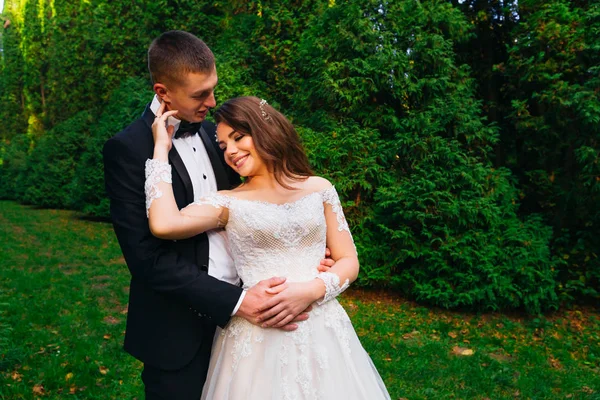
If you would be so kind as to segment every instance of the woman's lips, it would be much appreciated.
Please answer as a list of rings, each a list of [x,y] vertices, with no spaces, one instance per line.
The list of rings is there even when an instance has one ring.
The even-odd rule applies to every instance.
[[[246,156],[238,157],[232,160],[232,164],[233,163],[235,167],[239,169],[245,162],[247,158],[250,155],[244,155]]]

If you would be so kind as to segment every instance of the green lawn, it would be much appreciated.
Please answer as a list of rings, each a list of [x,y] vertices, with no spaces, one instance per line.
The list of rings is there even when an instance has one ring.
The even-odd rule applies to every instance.
[[[110,224],[81,220],[75,212],[33,209],[10,202],[0,202],[0,399],[58,398],[79,399],[120,399],[143,398],[139,376],[141,365],[121,349],[127,309],[128,273]],[[544,318],[527,318],[517,315],[459,313],[427,308],[395,298],[388,294],[352,290],[343,295],[343,303],[350,314],[365,347],[370,353],[394,399],[600,399],[600,312],[588,308],[564,310]]]

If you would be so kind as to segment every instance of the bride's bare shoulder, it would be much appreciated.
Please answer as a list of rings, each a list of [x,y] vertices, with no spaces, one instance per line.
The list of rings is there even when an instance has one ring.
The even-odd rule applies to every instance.
[[[222,190],[217,193],[219,193],[224,195],[227,196],[239,199],[251,199],[253,196],[253,194],[256,190],[248,187],[244,185],[242,185],[230,190]]]
[[[330,181],[325,178],[317,176],[308,177],[304,183],[304,189],[309,192],[316,192],[324,190],[333,186]]]

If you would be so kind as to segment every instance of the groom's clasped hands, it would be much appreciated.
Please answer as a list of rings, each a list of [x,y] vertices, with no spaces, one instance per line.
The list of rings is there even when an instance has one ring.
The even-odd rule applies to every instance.
[[[256,325],[266,328],[277,328],[287,331],[295,331],[298,327],[297,322],[301,322],[310,318],[308,313],[312,308],[312,303],[322,298],[325,293],[325,286],[319,278],[308,282],[287,282],[286,277],[272,277],[272,278],[261,281],[248,290],[240,307],[235,315],[243,318]],[[319,272],[327,272],[335,262],[330,258],[325,258],[317,268]],[[330,253],[327,248],[325,257],[329,257]]]

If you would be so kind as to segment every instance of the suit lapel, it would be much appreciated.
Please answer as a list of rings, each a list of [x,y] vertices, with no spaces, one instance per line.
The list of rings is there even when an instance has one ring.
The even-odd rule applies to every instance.
[[[189,175],[182,160],[175,147],[173,146],[169,153],[169,160],[175,171],[179,176],[184,184],[186,197],[186,204],[190,204],[194,201],[193,186]],[[154,113],[150,109],[150,104],[148,104],[143,114],[142,113],[142,118],[148,126],[150,130],[154,121],[155,117]],[[151,138],[152,136],[151,132],[150,134]]]
[[[193,187],[191,179],[183,162],[179,154],[173,145],[169,153],[169,160],[175,171],[180,177],[184,184],[186,193],[186,200],[187,204],[193,203],[194,199]]]
[[[208,154],[210,161],[212,165],[217,185],[217,190],[225,190],[229,189],[229,181],[222,162],[217,152],[213,143],[214,137],[212,140],[204,128],[205,127],[201,127],[199,133]]]

